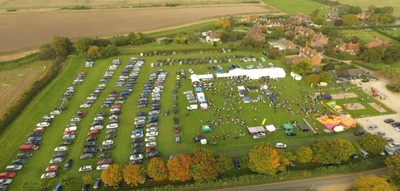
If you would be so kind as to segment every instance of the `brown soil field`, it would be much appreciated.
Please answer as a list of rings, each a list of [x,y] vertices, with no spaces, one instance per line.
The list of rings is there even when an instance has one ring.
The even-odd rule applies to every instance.
[[[378,111],[381,112],[386,112],[386,110],[382,107],[376,103],[374,102],[370,102],[369,105],[370,105]]]
[[[191,23],[233,15],[276,13],[276,10],[265,5],[243,4],[239,5],[230,5],[206,7],[188,7],[168,8],[134,9],[120,9],[85,11],[69,11],[22,13],[0,14],[0,41],[2,45],[0,48],[0,57],[12,53],[36,49],[39,45],[50,42],[52,37],[57,36],[64,36],[73,39],[84,37],[103,37],[124,34],[131,32],[146,32],[184,25]]]
[[[347,108],[345,109],[352,110],[361,110],[366,108],[361,104],[359,103],[352,103],[350,104],[345,104],[343,105]]]
[[[358,97],[357,94],[353,93],[344,93],[342,94],[331,94],[333,100],[334,99],[342,99],[351,98]]]

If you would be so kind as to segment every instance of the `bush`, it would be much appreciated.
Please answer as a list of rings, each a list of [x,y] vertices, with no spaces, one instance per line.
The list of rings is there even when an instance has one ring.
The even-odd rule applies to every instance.
[[[41,60],[51,60],[55,58],[56,58],[57,55],[56,54],[51,48],[48,48],[40,50],[37,56],[38,59]]]

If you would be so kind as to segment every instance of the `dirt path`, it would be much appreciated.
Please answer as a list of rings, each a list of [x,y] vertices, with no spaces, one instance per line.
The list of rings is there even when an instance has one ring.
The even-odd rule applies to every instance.
[[[52,37],[57,35],[69,37],[71,39],[75,39],[83,37],[100,37],[117,35],[132,32],[139,32],[152,31],[199,22],[209,19],[233,15],[252,14],[264,14],[270,11],[265,5],[256,5],[246,4],[244,5],[225,6],[213,7],[194,7],[172,8],[113,10],[102,10],[79,12],[56,12],[34,13],[10,14],[0,14],[0,41],[2,45],[0,48],[0,57],[9,54],[34,50],[37,46],[50,41]]]

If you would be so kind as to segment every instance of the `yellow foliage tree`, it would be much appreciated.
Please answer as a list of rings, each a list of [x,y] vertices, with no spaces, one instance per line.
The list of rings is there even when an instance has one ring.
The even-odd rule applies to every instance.
[[[224,24],[224,23],[221,19],[217,19],[219,20],[216,20],[215,25],[219,27],[220,28],[222,28]]]
[[[363,174],[360,174],[359,177],[354,180],[353,186],[359,191],[396,191],[399,190],[395,187],[390,185],[385,179],[372,174],[364,176]]]
[[[168,160],[167,162],[168,174],[168,179],[172,181],[180,181],[184,182],[185,181],[190,180],[190,167],[192,162],[191,161],[191,156],[187,154],[178,154],[180,155],[176,155]]]
[[[110,165],[109,167],[102,171],[101,176],[102,181],[106,184],[110,186],[115,186],[120,182],[122,181],[122,176],[121,167],[117,164],[112,164],[114,165]]]
[[[142,166],[138,164],[129,164],[125,166],[123,170],[123,178],[126,183],[132,187],[136,186],[145,179],[144,172],[144,170]]]
[[[231,24],[229,20],[225,20],[223,23],[223,24],[222,28],[225,29],[231,26]]]
[[[249,169],[255,172],[263,174],[267,174],[274,175],[278,170],[278,168],[281,164],[281,160],[279,156],[277,151],[272,147],[271,146],[264,143],[260,143],[260,144],[251,149],[248,154],[249,159],[248,164]]]
[[[158,181],[164,180],[167,178],[168,178],[167,168],[166,167],[164,161],[157,157],[151,159],[149,164],[147,167],[147,174],[155,180]]]

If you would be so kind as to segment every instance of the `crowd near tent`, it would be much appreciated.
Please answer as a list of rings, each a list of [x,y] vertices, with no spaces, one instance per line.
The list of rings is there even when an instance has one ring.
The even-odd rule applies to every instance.
[[[259,79],[263,77],[267,77],[275,79],[278,78],[284,78],[286,75],[286,73],[283,68],[272,68],[252,69],[245,69],[238,68],[231,70],[227,73],[220,73],[216,74],[217,79],[218,78],[227,77],[232,77],[230,78],[237,77],[241,77],[245,76],[251,79]]]
[[[254,127],[249,127],[247,128],[250,135],[254,135],[258,133],[265,133],[265,130],[263,126],[256,126]]]

